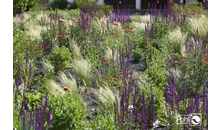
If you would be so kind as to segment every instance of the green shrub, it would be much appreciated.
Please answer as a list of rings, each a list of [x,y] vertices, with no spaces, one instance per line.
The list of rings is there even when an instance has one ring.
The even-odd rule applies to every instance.
[[[138,49],[132,51],[132,57],[135,62],[139,62],[143,57],[144,56],[142,50],[138,48]]]
[[[79,129],[83,129],[85,121],[84,121],[88,114],[86,114],[86,110],[83,106],[83,103],[80,95],[76,93],[72,94],[67,90],[63,96],[59,95],[58,96],[50,95],[50,103],[52,106],[51,112],[52,116],[51,125],[50,130],[68,130]]]
[[[24,11],[28,11],[33,8],[35,8],[38,4],[39,0],[13,0],[13,13],[14,17],[15,15],[20,13]]]
[[[60,71],[64,71],[68,66],[69,68],[69,64],[68,64],[70,61],[71,55],[72,55],[68,48],[67,48],[63,46],[59,48],[57,47],[55,47],[53,51],[49,54],[51,55],[48,55],[48,58],[51,63],[54,67],[54,71],[56,72]]]
[[[99,10],[103,10],[105,13],[106,16],[108,13],[111,13],[109,12],[113,10],[113,7],[110,5],[101,4],[97,4],[99,8]]]
[[[93,9],[95,9],[95,4],[98,2],[91,0],[75,0],[75,2],[80,9],[82,7],[84,11],[88,10],[88,4],[90,7],[91,10],[93,6]]]
[[[69,7],[68,9],[70,10],[73,9],[77,9],[78,7],[76,3],[77,2],[73,2]]]
[[[188,8],[193,8],[197,6],[199,6],[199,2],[190,2],[184,5],[186,6],[183,7]]]
[[[53,1],[49,3],[49,5],[54,11],[57,7],[58,4],[58,8],[61,9],[67,9],[68,3],[68,1],[66,0],[53,0]]]

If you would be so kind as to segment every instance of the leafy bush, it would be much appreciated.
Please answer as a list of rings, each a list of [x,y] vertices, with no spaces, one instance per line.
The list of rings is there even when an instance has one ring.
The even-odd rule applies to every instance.
[[[84,113],[86,113],[86,109],[83,107],[83,103],[81,98],[79,94],[75,93],[74,94],[70,94],[67,89],[67,91],[63,96],[59,95],[58,96],[50,95],[50,104],[52,105],[52,109],[51,111],[52,117],[50,130],[69,129],[69,130],[74,129],[81,129],[84,127],[84,123],[83,125],[85,118],[89,115]]]
[[[75,0],[75,2],[80,9],[81,7],[84,11],[88,10],[88,7],[89,5],[91,10],[93,6],[93,9],[95,9],[95,5],[97,2],[98,1],[88,0]]]
[[[78,7],[76,3],[77,2],[75,2],[71,3],[71,4],[68,8],[69,10],[73,9],[77,9]]]
[[[199,2],[190,2],[184,5],[186,6],[183,7],[188,8],[194,8],[195,6],[199,6]]]
[[[57,7],[57,5],[59,9],[67,9],[68,3],[68,1],[66,0],[53,0],[53,1],[49,3],[49,7],[51,7],[54,11]]]
[[[138,49],[132,51],[132,57],[135,62],[138,62],[142,59],[144,55],[142,50],[138,48]]]
[[[105,13],[106,16],[108,13],[111,13],[109,12],[113,10],[113,7],[110,5],[101,4],[97,4],[99,9],[99,10],[103,10]]]
[[[13,15],[16,16],[14,15],[19,14],[24,11],[29,11],[31,9],[36,7],[39,1],[40,0],[13,0]]]
[[[70,59],[72,54],[71,53],[68,48],[67,48],[63,46],[59,48],[57,47],[55,47],[53,51],[49,54],[51,55],[48,55],[48,58],[51,63],[54,67],[54,71],[56,72],[60,71],[64,71],[68,66],[69,68],[69,64],[67,63],[69,63],[71,59]]]

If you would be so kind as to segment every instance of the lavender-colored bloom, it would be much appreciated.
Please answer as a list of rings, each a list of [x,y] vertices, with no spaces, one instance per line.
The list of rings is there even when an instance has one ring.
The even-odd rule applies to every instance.
[[[151,101],[152,115],[152,122],[154,122],[155,116],[155,110],[154,97],[153,93],[152,86],[150,87],[151,91]]]
[[[204,85],[203,92],[203,115],[205,113],[206,101],[206,92],[205,87]]]
[[[152,41],[154,38],[153,37],[154,25],[155,24],[152,24],[151,29],[151,37]]]
[[[18,59],[18,66],[19,78],[21,77],[21,70],[20,65],[20,61]]]

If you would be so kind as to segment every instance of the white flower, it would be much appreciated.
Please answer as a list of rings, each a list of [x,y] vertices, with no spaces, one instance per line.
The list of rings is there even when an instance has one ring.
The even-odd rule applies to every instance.
[[[133,105],[129,105],[128,108],[129,109],[133,109],[134,108]]]
[[[156,120],[153,124],[154,127],[158,127],[158,126],[160,122],[159,120]]]

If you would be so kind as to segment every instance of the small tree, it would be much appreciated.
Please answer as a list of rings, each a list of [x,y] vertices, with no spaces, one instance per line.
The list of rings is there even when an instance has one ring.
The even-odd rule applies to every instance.
[[[37,4],[38,4],[39,0],[13,0],[13,15],[16,16],[14,15],[19,14],[25,11],[28,11],[33,8],[36,8]]]

